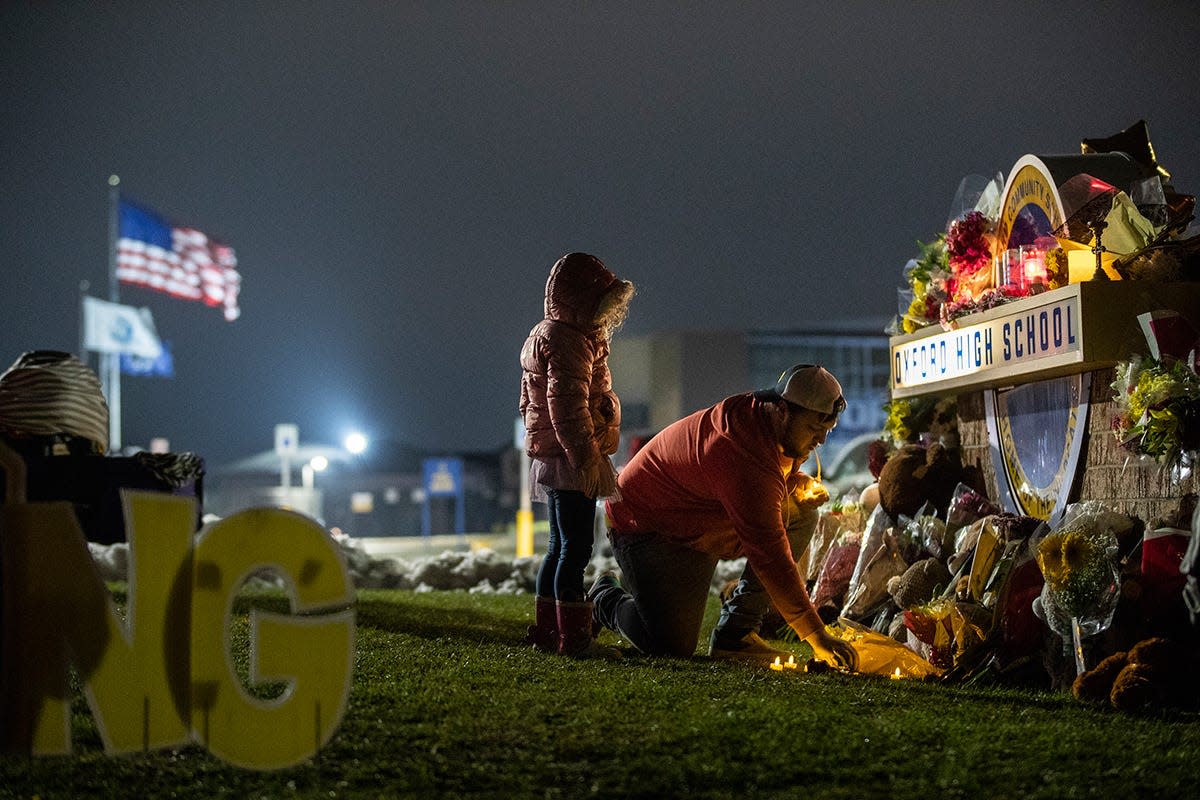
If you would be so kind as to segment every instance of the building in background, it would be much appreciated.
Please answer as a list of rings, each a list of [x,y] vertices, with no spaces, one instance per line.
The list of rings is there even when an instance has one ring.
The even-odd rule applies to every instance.
[[[315,518],[326,527],[357,538],[423,535],[426,524],[434,535],[458,534],[457,497],[428,492],[425,460],[450,456],[461,462],[461,511],[464,530],[474,532],[495,532],[512,523],[517,496],[506,473],[516,474],[511,446],[491,451],[452,454],[425,451],[396,442],[378,441],[364,455],[353,457],[336,447],[301,445],[292,463],[290,486],[282,486],[280,455],[270,450],[233,463],[212,468],[207,477],[204,512],[223,517],[245,508],[264,505],[290,508]],[[304,472],[314,455],[326,458],[328,466],[318,473]]]
[[[859,437],[880,434],[883,428],[890,376],[885,318],[820,324],[784,331],[673,331],[633,337],[622,334],[614,339],[610,364],[615,388],[622,401],[623,437],[634,445],[672,422],[733,394],[772,386],[785,368],[798,363],[821,364],[840,380],[847,400],[847,408],[823,449],[828,456]]]

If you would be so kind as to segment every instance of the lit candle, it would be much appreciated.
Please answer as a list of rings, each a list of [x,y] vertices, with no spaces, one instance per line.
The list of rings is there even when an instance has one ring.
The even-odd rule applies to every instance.
[[[1044,257],[1044,253],[1041,248],[1030,246],[1021,246],[1020,251],[1023,288],[1027,290],[1035,284],[1047,284],[1047,272]]]
[[[899,680],[901,677],[901,670],[898,666],[890,676],[892,680]]]
[[[781,661],[781,657],[776,656],[774,662],[769,665],[771,670],[778,671],[783,671],[784,667]]]
[[[794,655],[789,655],[789,659],[784,666],[788,669],[797,669],[798,665],[795,660]]]

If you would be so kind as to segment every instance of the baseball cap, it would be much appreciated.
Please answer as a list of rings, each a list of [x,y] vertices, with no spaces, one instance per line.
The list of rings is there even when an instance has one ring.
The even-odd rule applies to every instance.
[[[847,407],[840,384],[829,371],[817,365],[807,364],[799,364],[789,368],[782,373],[777,382],[774,391],[785,401],[819,413],[831,419],[835,418]]]

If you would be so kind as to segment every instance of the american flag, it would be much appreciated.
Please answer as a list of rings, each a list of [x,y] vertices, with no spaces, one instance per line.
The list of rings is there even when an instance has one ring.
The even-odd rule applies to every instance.
[[[223,308],[226,320],[233,321],[239,317],[238,296],[241,282],[234,249],[212,240],[203,233],[193,228],[174,226],[157,214],[122,198],[119,203],[119,235],[117,245],[117,277],[120,282],[163,292],[181,299],[201,301],[210,306]]]

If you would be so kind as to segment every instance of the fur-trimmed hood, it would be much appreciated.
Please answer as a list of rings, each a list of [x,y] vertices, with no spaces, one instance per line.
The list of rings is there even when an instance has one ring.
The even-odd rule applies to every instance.
[[[553,267],[546,283],[544,307],[545,318],[563,322],[586,332],[595,327],[597,311],[605,294],[624,283],[596,257],[585,253],[569,253],[558,260]]]

